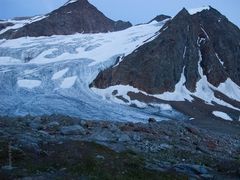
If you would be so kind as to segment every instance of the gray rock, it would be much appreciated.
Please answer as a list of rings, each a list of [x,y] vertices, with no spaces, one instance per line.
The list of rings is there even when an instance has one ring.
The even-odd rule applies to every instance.
[[[116,138],[114,134],[106,130],[102,130],[98,131],[95,131],[89,138],[90,140],[97,141],[102,141],[100,142],[109,141],[116,141]]]
[[[51,121],[48,125],[47,123],[46,129],[50,130],[51,131],[58,131],[60,128],[60,124],[58,122],[54,121],[52,123]]]
[[[37,117],[35,118],[30,122],[29,126],[33,129],[41,129],[43,127],[41,119],[41,117]]]
[[[183,164],[179,164],[175,166],[174,169],[179,172],[183,172],[189,174],[195,175],[196,174],[209,174],[209,171],[207,167],[199,165]]]
[[[99,159],[104,160],[105,158],[105,157],[101,155],[97,155],[96,158]]]
[[[150,123],[152,123],[157,122],[155,118],[149,118],[148,121]]]
[[[134,141],[139,141],[137,142],[141,141],[141,136],[136,134],[132,134],[134,135],[132,137]]]
[[[126,142],[131,140],[129,136],[126,134],[122,134],[118,137],[118,141],[121,142]]]
[[[168,144],[162,143],[164,144],[160,144],[159,147],[161,150],[172,149],[173,147],[173,146]]]
[[[84,135],[86,132],[84,128],[82,126],[78,125],[74,125],[70,126],[66,126],[62,127],[60,131],[62,133],[60,134],[67,135]]]
[[[39,142],[39,140],[37,138],[30,134],[22,134],[17,137],[18,139],[18,141],[20,145],[20,147],[22,147],[24,149],[34,150],[35,152],[39,152],[39,148],[40,149],[38,144]]]

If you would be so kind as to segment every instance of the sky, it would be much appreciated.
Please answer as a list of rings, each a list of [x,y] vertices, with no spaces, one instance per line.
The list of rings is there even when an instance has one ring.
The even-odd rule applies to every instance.
[[[240,27],[240,0],[90,0],[88,1],[94,5],[108,17],[114,20],[120,20],[129,21],[134,24],[142,23],[147,22],[155,17],[156,15],[163,14],[174,16],[184,7],[188,9],[209,5],[220,11],[224,15],[232,22]],[[66,3],[69,0],[0,0],[0,19],[9,19],[14,17],[23,16],[30,16],[48,13]]]

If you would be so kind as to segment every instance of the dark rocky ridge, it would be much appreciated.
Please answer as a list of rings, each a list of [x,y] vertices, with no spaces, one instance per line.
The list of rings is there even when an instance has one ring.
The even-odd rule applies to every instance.
[[[0,23],[0,31],[4,29],[9,26],[13,26],[15,24],[8,22],[4,22],[6,23]]]
[[[18,21],[25,20],[35,17],[33,16],[25,16],[21,17],[15,17],[12,19]]]
[[[67,35],[77,33],[95,33],[122,30],[132,26],[130,22],[116,21],[116,22],[108,18],[101,12],[95,7],[86,0],[79,0],[75,2],[68,3],[56,10],[48,14],[46,18],[43,19],[24,26],[16,31],[14,30],[10,30],[0,36],[0,38],[12,39],[26,36],[35,37],[41,36],[62,35]]]
[[[200,59],[200,54],[202,57],[201,66],[205,75],[210,83],[216,86],[230,77],[236,84],[240,85],[240,32],[239,28],[230,22],[227,18],[211,7],[210,10],[204,10],[191,16],[185,8],[177,14],[171,21],[167,22],[161,30],[161,34],[154,40],[140,47],[135,51],[129,55],[117,66],[106,70],[100,73],[91,85],[100,88],[104,88],[115,85],[121,84],[126,85],[128,84],[151,94],[161,93],[167,91],[174,91],[175,85],[179,80],[185,66],[184,74],[186,78],[186,86],[190,91],[195,92],[196,84],[200,77],[198,70],[198,63]],[[215,53],[217,53],[219,58],[224,62],[223,66],[220,62]]]
[[[167,19],[171,18],[171,16],[160,14],[162,15],[159,15],[154,18],[150,21],[148,22],[150,23],[154,21],[160,22]]]

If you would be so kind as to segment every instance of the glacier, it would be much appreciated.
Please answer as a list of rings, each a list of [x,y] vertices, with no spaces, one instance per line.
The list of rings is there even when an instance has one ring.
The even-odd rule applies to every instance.
[[[130,53],[143,44],[152,40],[159,34],[159,31],[166,21],[160,22],[153,21],[152,23],[135,26],[125,30],[117,32],[92,34],[77,34],[64,36],[36,37],[26,37],[10,40],[0,40],[0,114],[9,116],[42,115],[60,114],[78,117],[83,119],[129,121],[146,121],[150,116],[160,120],[172,119],[176,117],[184,119],[184,115],[171,109],[163,110],[159,107],[149,106],[141,106],[140,102],[135,103],[136,106],[129,106],[125,104],[120,104],[110,100],[104,99],[89,88],[89,85],[99,72],[104,69],[116,64],[118,59]]]

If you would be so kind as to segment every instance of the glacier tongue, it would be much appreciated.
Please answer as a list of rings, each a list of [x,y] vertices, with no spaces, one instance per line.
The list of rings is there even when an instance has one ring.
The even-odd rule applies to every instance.
[[[136,26],[119,32],[94,34],[78,34],[66,36],[58,36],[31,38],[27,37],[11,40],[2,40],[0,43],[0,94],[1,98],[0,107],[0,114],[13,116],[18,115],[26,115],[61,114],[73,116],[77,116],[84,119],[107,120],[144,121],[150,116],[160,120],[167,118],[161,116],[161,112],[157,109],[152,107],[148,107],[141,109],[115,103],[111,101],[104,100],[90,89],[89,85],[101,70],[115,64],[118,57],[130,53],[149,39],[155,36],[164,23],[160,23],[162,22]],[[176,116],[175,112],[168,116]]]

